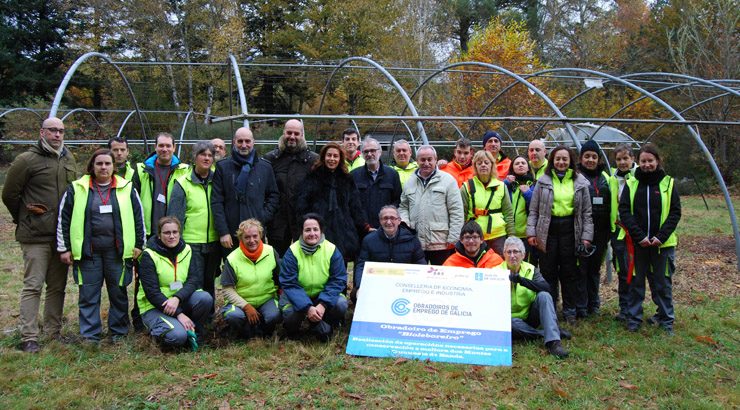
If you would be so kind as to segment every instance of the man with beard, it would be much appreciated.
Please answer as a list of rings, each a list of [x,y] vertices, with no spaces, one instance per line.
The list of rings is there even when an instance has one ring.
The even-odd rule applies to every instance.
[[[219,138],[215,138],[210,141],[213,146],[215,150],[214,163],[214,170],[215,168],[215,163],[227,157],[225,141]]]
[[[264,225],[272,220],[279,206],[280,196],[272,168],[268,162],[258,157],[254,145],[254,138],[252,132],[246,126],[236,130],[232,142],[231,156],[217,163],[213,179],[213,191],[211,197],[211,206],[214,217],[214,221],[224,256],[228,255],[231,251],[239,245],[236,234],[240,223],[247,219],[254,218]]]
[[[279,205],[276,217],[268,227],[268,232],[271,245],[282,255],[288,248],[294,239],[298,239],[301,229],[301,223],[296,220],[295,203],[295,195],[300,185],[310,171],[313,164],[318,159],[318,155],[308,149],[304,136],[304,126],[298,119],[292,119],[285,122],[283,134],[278,142],[278,148],[271,151],[264,155],[263,159],[271,163],[279,193]]]

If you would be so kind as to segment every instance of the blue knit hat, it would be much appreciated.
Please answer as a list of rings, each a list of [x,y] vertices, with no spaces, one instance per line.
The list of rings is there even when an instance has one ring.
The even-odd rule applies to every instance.
[[[580,155],[582,156],[585,152],[590,151],[594,152],[598,155],[600,155],[601,151],[599,146],[597,142],[592,139],[590,139],[585,142],[581,147]]]
[[[484,135],[482,141],[484,146],[486,145],[487,141],[491,139],[491,138],[495,138],[501,143],[503,142],[501,137],[497,132],[493,131],[487,131]]]

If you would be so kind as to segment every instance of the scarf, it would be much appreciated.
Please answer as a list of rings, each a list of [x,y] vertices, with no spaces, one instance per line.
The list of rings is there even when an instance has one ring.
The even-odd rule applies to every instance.
[[[314,245],[309,245],[305,243],[302,237],[302,235],[299,239],[299,243],[302,250],[306,255],[312,255],[318,250],[319,246],[323,243],[325,239],[325,235],[322,233],[320,238],[318,242]]]
[[[257,260],[261,254],[263,250],[264,246],[263,242],[260,240],[257,248],[254,252],[250,252],[246,247],[243,242],[240,241],[240,248],[244,255],[254,263],[256,263]]]
[[[40,138],[40,144],[42,149],[48,152],[57,156],[57,157],[61,157],[63,154],[64,149],[64,145],[62,144],[58,150],[54,148],[50,145],[46,139],[42,138]]]
[[[241,154],[232,146],[232,160],[242,167],[236,180],[235,187],[238,193],[246,193],[247,191],[248,178],[254,163],[256,155],[254,148],[247,156]]]

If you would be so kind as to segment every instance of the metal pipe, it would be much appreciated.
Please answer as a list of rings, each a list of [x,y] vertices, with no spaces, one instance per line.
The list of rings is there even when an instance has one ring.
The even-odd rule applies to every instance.
[[[146,142],[146,131],[139,107],[138,103],[127,79],[121,69],[105,54],[94,52],[88,52],[76,60],[68,70],[58,88],[49,113],[49,117],[56,117],[64,93],[72,77],[80,65],[92,57],[97,57],[112,65],[118,73],[127,89],[134,106],[135,111],[138,113],[143,138],[145,142],[146,151],[148,152],[148,145]]]
[[[235,78],[237,86],[242,114],[248,114],[247,102],[243,85],[238,65],[236,59],[233,54],[229,53],[229,59],[231,63]],[[243,122],[243,126],[249,128],[249,121],[247,117],[245,117]]]

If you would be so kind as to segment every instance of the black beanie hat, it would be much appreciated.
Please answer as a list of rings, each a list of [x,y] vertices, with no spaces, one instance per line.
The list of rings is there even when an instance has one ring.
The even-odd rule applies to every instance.
[[[585,142],[581,147],[580,155],[582,156],[585,152],[590,151],[594,152],[598,155],[600,155],[601,151],[599,146],[597,142],[592,139],[590,139]]]

